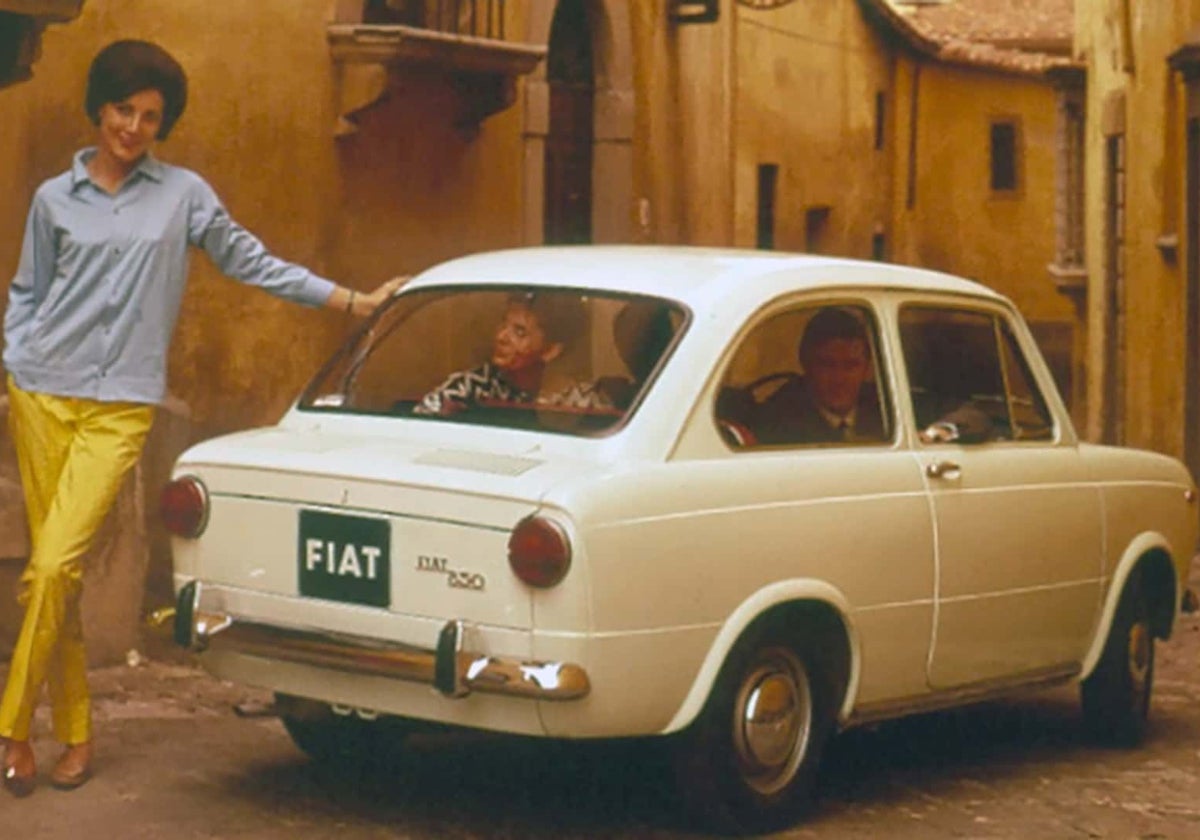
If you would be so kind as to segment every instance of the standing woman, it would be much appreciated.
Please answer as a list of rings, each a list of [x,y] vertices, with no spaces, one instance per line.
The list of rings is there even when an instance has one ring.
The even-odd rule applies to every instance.
[[[165,387],[165,365],[187,275],[187,246],[202,247],[224,273],[287,300],[368,316],[404,281],[398,277],[363,295],[272,256],[257,238],[233,221],[210,186],[196,173],[157,160],[151,153],[156,141],[166,139],[185,107],[188,84],[183,69],[166,51],[150,42],[125,40],[109,44],[94,59],[87,79],[86,112],[96,127],[96,146],[77,152],[70,170],[43,183],[34,196],[4,321],[10,428],[16,448],[33,548],[21,581],[20,602],[26,610],[0,705],[0,734],[6,741],[2,781],[12,795],[28,795],[36,784],[36,767],[29,741],[34,709],[43,683],[51,700],[54,735],[66,746],[50,777],[54,786],[71,790],[90,778],[92,756],[90,706],[79,606],[83,573],[81,560],[114,500],[125,474],[136,463]]]

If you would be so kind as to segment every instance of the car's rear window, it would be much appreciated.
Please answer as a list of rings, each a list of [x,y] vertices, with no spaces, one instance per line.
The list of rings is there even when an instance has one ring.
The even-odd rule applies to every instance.
[[[652,297],[597,293],[593,291],[490,286],[485,288],[421,289],[397,297],[335,355],[307,389],[299,404],[302,410],[395,415],[430,420],[530,428],[573,434],[597,434],[616,428],[640,401],[641,395],[668,354],[684,322],[685,312],[678,304]]]

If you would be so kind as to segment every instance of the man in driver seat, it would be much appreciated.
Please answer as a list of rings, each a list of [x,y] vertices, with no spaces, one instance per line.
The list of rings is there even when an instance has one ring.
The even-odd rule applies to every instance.
[[[844,307],[830,306],[821,309],[810,319],[799,345],[798,354],[804,375],[788,382],[764,401],[757,411],[756,436],[761,444],[833,443],[841,442],[881,441],[886,439],[876,388],[867,384],[871,366],[871,355],[866,329],[860,317]]]

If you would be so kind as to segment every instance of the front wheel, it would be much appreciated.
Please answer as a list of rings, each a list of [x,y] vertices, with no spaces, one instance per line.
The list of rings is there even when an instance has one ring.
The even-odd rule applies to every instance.
[[[1138,575],[1131,578],[1122,594],[1101,658],[1094,672],[1083,682],[1081,695],[1085,722],[1090,732],[1099,740],[1119,746],[1135,746],[1143,739],[1147,727],[1154,671],[1154,650],[1155,642],[1147,601]]]
[[[809,803],[821,751],[833,725],[829,693],[814,666],[814,660],[778,633],[765,633],[758,640],[740,642],[727,661],[705,711],[683,738],[678,764],[680,792],[692,811],[714,827],[735,832],[768,832],[793,822]]]

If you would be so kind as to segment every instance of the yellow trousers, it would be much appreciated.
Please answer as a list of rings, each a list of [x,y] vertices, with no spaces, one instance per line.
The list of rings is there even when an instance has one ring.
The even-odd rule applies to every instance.
[[[55,737],[64,744],[80,744],[91,740],[90,697],[86,680],[87,665],[79,606],[83,574],[82,559],[116,497],[124,477],[138,459],[154,415],[154,406],[135,403],[110,403],[24,392],[8,377],[9,424],[16,451],[26,504],[31,541],[31,556],[21,578],[18,601],[26,610],[12,659],[0,709],[0,735],[17,740],[28,740],[41,686],[45,683],[51,703]]]

